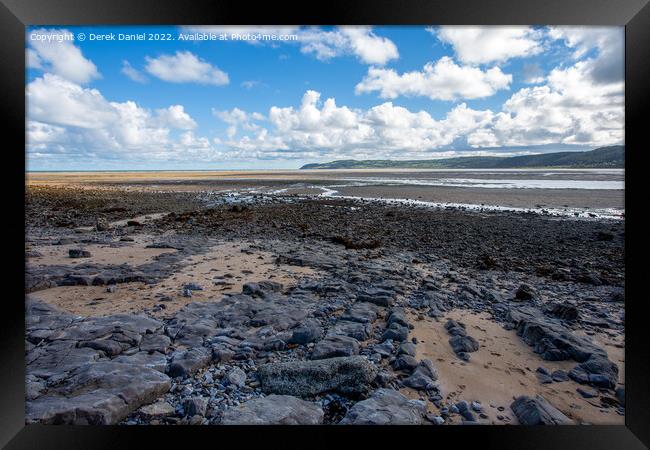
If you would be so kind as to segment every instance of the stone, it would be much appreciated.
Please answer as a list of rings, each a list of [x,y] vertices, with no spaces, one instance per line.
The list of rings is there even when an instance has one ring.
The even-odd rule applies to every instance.
[[[139,413],[148,419],[159,418],[167,416],[171,416],[175,414],[175,409],[172,405],[165,401],[160,401],[141,407],[138,411]]]
[[[91,257],[91,253],[89,251],[81,249],[70,249],[68,253],[70,258],[84,258]]]
[[[366,302],[357,302],[347,309],[340,318],[340,320],[344,320],[363,323],[373,323],[378,317],[379,308],[375,304]]]
[[[235,367],[227,373],[225,378],[228,384],[231,384],[240,388],[244,386],[246,381],[247,376],[245,372],[238,367]]]
[[[111,361],[97,361],[76,368],[59,384],[48,391],[48,395],[42,396],[35,400],[26,402],[26,423],[61,424],[83,425],[87,424],[100,425],[111,425],[116,424],[142,405],[150,403],[168,391],[172,385],[168,376],[151,368],[128,364],[123,364]]]
[[[479,345],[477,341],[473,337],[469,336],[464,336],[456,335],[449,339],[449,343],[456,354],[463,353],[475,352],[479,349]]]
[[[263,392],[273,394],[295,395],[301,397],[312,396],[324,392],[334,391],[343,394],[355,394],[367,392],[370,384],[375,378],[377,374],[377,368],[361,356],[350,356],[308,361],[294,361],[279,363],[272,363],[261,365],[258,370],[258,374]]]
[[[238,406],[229,408],[225,411],[221,424],[226,425],[315,425],[322,424],[324,416],[323,410],[318,404],[306,401],[290,395],[270,395],[266,397],[249,400]]]
[[[203,290],[203,288],[200,284],[193,282],[192,282],[184,285],[183,287],[184,291],[185,289],[193,291],[199,291]]]
[[[173,356],[169,368],[169,375],[173,377],[188,376],[207,365],[212,360],[211,355],[205,348],[192,348]]]
[[[438,375],[431,361],[427,359],[423,359],[413,371],[410,376],[403,381],[405,386],[418,390],[430,390],[435,388],[435,382],[438,378]]]
[[[449,318],[445,325],[445,328],[450,335],[455,336],[466,336],[466,332],[464,324],[460,323],[457,322]]]
[[[576,306],[569,303],[556,303],[549,307],[547,310],[549,314],[562,320],[570,322],[575,322],[579,317],[578,310]]]
[[[625,407],[625,387],[618,387],[615,391],[615,395],[617,400],[621,406]]]
[[[530,286],[526,284],[521,284],[516,291],[514,299],[518,301],[524,301],[531,300],[535,298],[536,294],[535,290]]]
[[[199,415],[204,417],[206,412],[208,403],[206,398],[202,397],[192,397],[183,401],[183,407],[186,415],[191,416]]]
[[[414,357],[416,356],[416,345],[413,343],[405,342],[400,344],[397,350],[397,355],[408,355]]]
[[[371,397],[367,399],[356,403],[348,411],[339,424],[364,425],[418,425],[422,424],[427,413],[425,403],[417,400],[410,400],[399,392],[391,389],[382,388],[375,391]]]
[[[372,331],[372,326],[368,323],[363,323],[348,321],[339,321],[328,331],[328,336],[342,335],[351,337],[361,342],[362,342],[370,338]]]
[[[395,370],[401,370],[410,373],[417,367],[418,361],[413,357],[409,355],[401,355],[396,358],[392,365]]]
[[[394,296],[393,292],[378,288],[371,288],[357,294],[357,302],[367,302],[383,307],[388,307],[392,306]]]
[[[552,380],[556,382],[561,382],[570,380],[567,372],[563,370],[555,370],[551,375]]]
[[[560,411],[547,402],[542,396],[538,395],[533,398],[526,396],[517,397],[511,405],[512,410],[522,425],[562,425],[573,424],[573,422]]]
[[[396,322],[394,322],[386,329],[382,335],[382,340],[386,340],[389,339],[395,341],[400,342],[407,341],[408,337],[409,328],[404,326]]]
[[[581,384],[589,384],[597,387],[609,389],[614,389],[618,379],[618,366],[602,355],[592,355],[589,359],[579,364],[568,373],[569,378]]]
[[[334,336],[328,336],[324,339],[318,342],[314,347],[311,356],[313,360],[356,355],[359,353],[359,344],[357,340],[351,337],[336,335]]]
[[[317,320],[307,320],[301,325],[293,330],[289,343],[294,344],[303,345],[307,344],[311,342],[315,342],[321,339],[323,334],[322,328],[320,324]]]
[[[543,359],[551,361],[572,359],[578,362],[585,362],[593,355],[606,356],[606,352],[592,343],[587,339],[574,334],[564,326],[544,316],[534,308],[523,307],[509,310],[508,315],[515,327],[519,336],[539,354]]]
[[[266,297],[268,293],[276,292],[280,292],[283,288],[282,284],[272,281],[263,281],[258,283],[245,283],[242,287],[242,293],[249,296],[254,297]]]
[[[96,220],[95,227],[96,231],[107,231],[110,229],[110,225],[108,221],[105,218],[101,217],[97,217]]]
[[[599,393],[594,389],[587,387],[579,387],[575,390],[584,398],[591,398],[598,397]]]

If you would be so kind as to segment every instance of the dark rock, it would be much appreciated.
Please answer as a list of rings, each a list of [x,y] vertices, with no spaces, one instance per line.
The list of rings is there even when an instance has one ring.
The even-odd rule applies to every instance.
[[[535,298],[536,294],[535,290],[527,284],[521,284],[517,290],[515,294],[515,299],[520,301],[524,301],[531,300]]]
[[[393,292],[377,288],[369,289],[364,291],[357,294],[357,302],[366,302],[374,304],[381,307],[388,307],[392,306],[393,302],[394,294]]]
[[[618,368],[616,364],[610,361],[605,357],[601,355],[593,355],[586,361],[581,363],[570,371],[568,375],[572,380],[582,384],[589,384],[598,387],[610,389],[614,388],[618,379]]]
[[[79,367],[72,371],[70,376],[45,396],[39,398],[26,404],[27,423],[60,424],[68,424],[81,425],[85,424],[104,425],[116,424],[130,413],[144,404],[149,403],[169,390],[171,385],[169,377],[156,370],[129,364],[122,364],[109,361],[98,361]]]
[[[356,355],[359,353],[359,344],[357,340],[351,337],[345,336],[335,335],[326,337],[315,345],[312,352],[311,357],[313,360]]]
[[[416,356],[416,345],[413,343],[405,342],[401,344],[400,344],[398,348],[397,353],[399,355],[403,355],[401,354],[408,355],[414,357]]]
[[[431,361],[427,359],[422,359],[418,365],[408,378],[406,378],[403,382],[405,386],[418,390],[430,390],[436,387],[434,382],[438,379],[438,375]]]
[[[183,403],[183,407],[186,415],[191,416],[199,415],[204,417],[206,412],[208,403],[206,398],[202,397],[191,397],[193,398],[186,399]]]
[[[169,368],[169,375],[173,377],[188,376],[207,365],[212,359],[211,355],[205,348],[192,348],[176,355],[172,359]]]
[[[247,376],[245,372],[238,367],[235,367],[229,371],[226,375],[225,379],[229,385],[231,384],[237,387],[243,387],[245,384]]]
[[[418,361],[413,357],[409,355],[401,355],[395,359],[392,365],[395,370],[401,370],[410,373],[417,367]]]
[[[291,394],[301,397],[312,396],[323,392],[334,391],[344,394],[350,394],[367,392],[370,384],[376,376],[377,372],[376,367],[361,356],[351,356],[308,361],[296,361],[266,364],[259,367],[258,372],[262,388],[265,393],[286,394]]]
[[[315,320],[308,320],[298,327],[294,329],[291,337],[289,343],[295,344],[304,345],[311,342],[315,342],[321,339],[323,334],[321,326],[319,322]]]
[[[410,400],[399,392],[391,389],[379,389],[369,398],[353,405],[339,424],[364,425],[419,425],[423,423],[427,411],[424,402],[416,400]]]
[[[567,303],[556,303],[551,306],[548,310],[549,313],[554,316],[566,321],[573,322],[578,319],[579,315],[577,307],[571,304]]]
[[[593,355],[607,356],[603,349],[597,347],[585,338],[575,335],[565,327],[541,315],[537,310],[530,308],[510,309],[509,317],[514,324],[518,334],[529,345],[534,347],[534,351],[539,354],[543,359],[552,361],[572,359],[578,362],[584,362]]]
[[[552,380],[556,382],[561,382],[568,381],[569,377],[567,372],[563,370],[555,370],[551,375]]]
[[[400,342],[407,341],[408,337],[409,328],[404,326],[394,321],[384,332],[382,336],[382,340],[390,339],[394,341]]]
[[[340,318],[340,320],[344,320],[357,322],[364,323],[369,323],[374,322],[377,318],[379,309],[375,304],[367,302],[358,302],[353,304],[350,308],[348,308]]]
[[[621,406],[625,407],[625,387],[618,387],[615,392],[616,398]]]
[[[70,249],[69,252],[69,257],[72,258],[84,258],[91,257],[91,253],[89,251],[81,249]]]
[[[463,353],[475,352],[479,349],[479,345],[477,341],[473,337],[469,336],[461,336],[457,335],[449,339],[449,343],[456,354]]]
[[[591,388],[585,387],[579,387],[575,390],[584,398],[591,398],[598,397],[599,395],[598,391],[595,390]]]
[[[189,290],[193,291],[197,290],[199,291],[203,290],[203,287],[197,283],[191,282],[193,283],[188,283],[183,286],[184,291],[185,290]]]
[[[511,404],[511,408],[522,425],[565,425],[574,423],[571,420],[545,400],[542,396],[537,395],[534,399],[527,396],[520,396]]]
[[[362,342],[370,338],[372,331],[372,326],[368,323],[363,323],[348,321],[339,321],[332,327],[328,333],[328,336],[342,335],[351,337]]]
[[[250,400],[238,406],[227,409],[220,424],[227,425],[317,425],[323,422],[324,414],[322,408],[315,403],[306,401],[289,395],[269,395],[269,396]]]

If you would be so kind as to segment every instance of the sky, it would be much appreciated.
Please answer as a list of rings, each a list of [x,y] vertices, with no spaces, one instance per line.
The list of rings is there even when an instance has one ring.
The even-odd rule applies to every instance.
[[[206,26],[29,27],[26,34],[27,170],[292,169],[307,163],[346,159],[431,159],[457,156],[526,154],[572,150],[580,151],[608,145],[624,144],[624,31],[623,27],[472,27],[468,26],[286,27]]]

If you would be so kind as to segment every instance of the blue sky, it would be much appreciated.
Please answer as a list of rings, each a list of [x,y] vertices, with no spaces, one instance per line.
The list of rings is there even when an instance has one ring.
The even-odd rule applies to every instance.
[[[623,143],[623,28],[578,27],[415,27],[395,26],[369,27],[30,27],[26,35],[27,170],[222,169],[296,168],[305,163],[338,159],[414,159],[456,156],[533,153],[570,149],[580,150]],[[286,40],[244,41],[232,37],[260,33]],[[216,40],[180,40],[180,36],[205,36],[211,34]],[[145,40],[120,40],[120,35],[136,35],[144,32]],[[96,40],[95,36],[112,34],[117,40]],[[171,40],[154,40],[156,34]]]

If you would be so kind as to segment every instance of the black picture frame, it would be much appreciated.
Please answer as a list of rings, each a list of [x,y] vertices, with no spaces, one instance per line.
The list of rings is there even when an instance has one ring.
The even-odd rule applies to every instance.
[[[429,445],[464,445],[505,448],[549,448],[630,449],[650,447],[650,341],[647,336],[642,277],[647,265],[632,262],[642,260],[642,200],[633,199],[633,192],[642,193],[642,156],[647,133],[643,119],[650,103],[647,77],[650,73],[650,6],[647,0],[495,0],[489,1],[461,0],[449,1],[331,0],[307,4],[226,0],[197,0],[190,2],[163,0],[2,0],[0,7],[1,30],[0,57],[2,64],[2,122],[5,126],[5,159],[10,164],[4,175],[7,241],[17,244],[5,248],[4,310],[0,341],[0,444],[12,449],[77,448],[119,448],[136,446],[134,439],[145,439],[147,446],[184,443],[188,447],[198,436],[215,446],[229,445],[225,439],[238,439],[235,448],[253,446],[303,448],[326,446],[330,448],[351,442],[352,435],[360,435],[364,446],[394,441],[401,447],[412,447],[419,438]],[[83,24],[299,24],[304,25],[381,24],[432,24],[521,25],[525,24],[606,25],[625,26],[626,46],[625,124],[626,164],[625,196],[626,270],[626,407],[625,426],[489,427],[317,427],[91,427],[24,425],[24,305],[19,299],[24,298],[24,290],[19,281],[24,275],[24,247],[20,240],[24,235],[24,158],[25,94],[25,25],[79,25]]]

